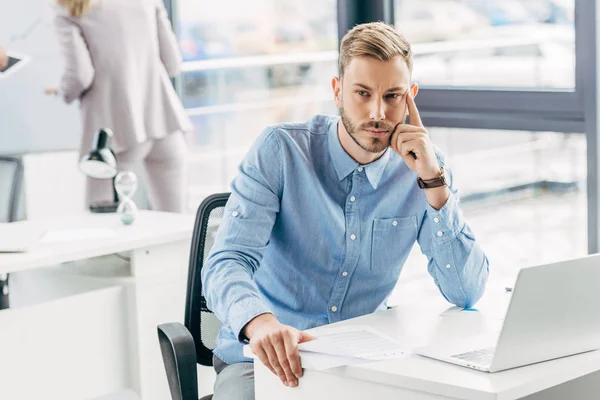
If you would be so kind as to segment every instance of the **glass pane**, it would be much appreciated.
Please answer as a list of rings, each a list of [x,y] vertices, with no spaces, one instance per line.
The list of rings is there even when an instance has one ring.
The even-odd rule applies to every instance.
[[[397,29],[406,36],[413,46],[415,57],[413,79],[423,85],[444,86],[467,86],[507,88],[521,87],[545,89],[575,89],[575,53],[574,0],[395,0],[395,24]]]
[[[455,183],[459,189],[462,211],[490,262],[490,280],[503,285],[513,285],[519,268],[587,255],[586,146],[586,140],[584,134],[570,134],[549,132],[495,131],[440,128],[430,128],[431,139],[443,151],[455,177]],[[390,299],[389,305],[398,304],[414,289],[420,297],[424,291],[435,293],[437,289],[425,266],[427,261],[416,244],[406,264],[397,287]]]
[[[332,100],[322,101],[318,100],[312,101],[307,99],[297,103],[281,104],[277,102],[268,106],[262,106],[257,109],[248,109],[231,112],[222,112],[191,116],[196,130],[188,136],[190,145],[189,176],[189,211],[194,212],[203,199],[211,194],[230,190],[230,183],[237,174],[239,164],[260,133],[268,126],[279,121],[302,121],[317,113],[335,114],[337,110]]]
[[[316,113],[336,113],[330,83],[332,77],[337,74],[337,0],[271,0],[212,2],[205,0],[179,0],[176,25],[178,29],[180,46],[184,57],[183,73],[177,83],[183,103],[193,121],[195,130],[189,137],[191,153],[189,210],[194,213],[201,200],[213,193],[227,191],[236,174],[239,163],[257,137],[267,126],[284,121],[302,121]]]
[[[301,2],[296,0],[254,0],[250,1],[238,0],[217,2],[206,0],[180,0],[178,7],[178,26],[180,46],[185,61],[293,53],[304,52],[333,51],[337,49],[337,12],[335,0],[310,0]]]
[[[284,99],[298,98],[306,98],[307,101],[333,99],[330,83],[333,76],[337,74],[337,52],[328,52],[322,54],[310,55],[281,63],[270,60],[240,59],[234,64],[205,66],[195,70],[186,71],[182,75],[180,91],[185,108],[192,108],[224,105],[231,104],[255,104],[261,101],[265,102]]]

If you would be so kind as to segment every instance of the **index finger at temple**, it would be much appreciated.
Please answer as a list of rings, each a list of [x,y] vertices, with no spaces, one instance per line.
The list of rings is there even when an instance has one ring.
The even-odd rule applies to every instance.
[[[407,97],[407,101],[409,114],[409,123],[412,125],[419,126],[423,126],[418,109],[414,100],[414,99],[413,95],[409,92]]]

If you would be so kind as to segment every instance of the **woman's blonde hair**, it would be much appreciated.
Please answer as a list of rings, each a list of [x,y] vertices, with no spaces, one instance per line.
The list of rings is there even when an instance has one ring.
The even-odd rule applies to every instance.
[[[67,11],[71,17],[81,17],[86,15],[89,10],[91,0],[58,0],[59,4],[66,8]]]
[[[363,56],[371,57],[381,61],[388,61],[396,56],[400,56],[405,60],[410,71],[412,72],[413,62],[413,55],[410,44],[402,35],[391,26],[381,22],[375,22],[358,25],[348,32],[342,40],[341,44],[339,60],[339,69],[340,77],[343,77],[345,69],[353,58]]]

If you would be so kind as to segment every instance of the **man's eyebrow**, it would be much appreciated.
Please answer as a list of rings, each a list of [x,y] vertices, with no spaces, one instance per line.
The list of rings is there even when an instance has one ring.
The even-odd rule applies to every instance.
[[[408,90],[408,87],[406,86],[400,86],[392,88],[386,90],[386,93],[393,92],[398,92],[396,91],[404,92]],[[354,86],[356,86],[366,89],[364,90],[368,90],[372,91],[373,89],[367,85],[360,83],[354,83]]]
[[[354,83],[354,86],[358,86],[363,88],[367,90],[371,90],[373,89],[368,86],[364,84],[360,83]]]
[[[400,86],[398,87],[391,88],[385,91],[388,92],[399,92],[397,91],[403,92],[408,90],[409,89],[405,86]]]

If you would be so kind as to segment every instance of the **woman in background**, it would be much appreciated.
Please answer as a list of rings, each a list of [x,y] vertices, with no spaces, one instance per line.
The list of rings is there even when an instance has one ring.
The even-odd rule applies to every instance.
[[[169,78],[178,74],[181,62],[181,55],[162,0],[57,0],[55,7],[55,26],[65,63],[65,69],[59,89],[48,89],[46,93],[60,94],[67,104],[79,99],[83,125],[83,132],[80,149],[81,156],[90,151],[94,135],[100,128],[110,128],[114,134],[112,149],[116,154],[120,170],[133,170],[137,164],[143,163],[151,206],[154,210],[177,212],[183,212],[185,207],[186,169],[186,157],[187,149],[184,133],[192,128],[188,118]],[[87,178],[87,202],[111,201],[113,196],[112,180]]]

